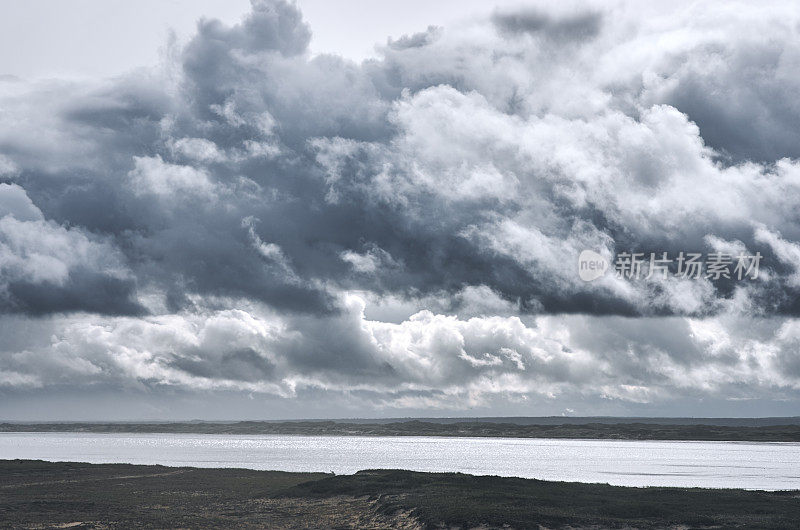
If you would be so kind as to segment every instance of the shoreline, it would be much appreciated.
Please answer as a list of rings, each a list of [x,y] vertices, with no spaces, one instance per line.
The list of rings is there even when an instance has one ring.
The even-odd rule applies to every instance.
[[[615,437],[595,438],[568,437],[520,436],[494,436],[431,434],[350,434],[334,433],[326,434],[304,433],[262,433],[258,432],[250,433],[200,432],[148,431],[98,431],[76,430],[52,431],[0,431],[0,435],[11,434],[62,434],[123,435],[190,435],[213,436],[291,436],[325,438],[429,438],[478,440],[485,439],[514,440],[566,441],[607,442],[648,442],[703,443],[793,445],[800,443],[800,440],[794,441],[749,440],[735,439],[719,439],[705,440],[701,439],[643,438],[619,438]]]
[[[800,482],[796,488],[776,489],[729,487],[697,486],[620,485],[607,482],[543,479],[512,475],[502,475],[487,473],[467,473],[460,471],[424,471],[402,468],[374,468],[359,470],[352,473],[338,473],[334,471],[291,471],[276,469],[260,469],[237,466],[225,466],[207,467],[196,465],[182,466],[162,463],[144,464],[129,462],[89,462],[85,461],[38,458],[33,459],[23,458],[4,459],[0,457],[0,464],[7,462],[39,462],[47,464],[73,464],[93,466],[123,466],[154,467],[176,469],[211,470],[224,470],[250,472],[281,473],[303,475],[307,474],[340,477],[354,476],[366,472],[378,472],[397,471],[427,475],[451,474],[482,478],[491,478],[521,480],[561,484],[569,484],[646,490],[651,489],[689,490],[717,491],[734,491],[739,492],[795,494],[800,498]]]

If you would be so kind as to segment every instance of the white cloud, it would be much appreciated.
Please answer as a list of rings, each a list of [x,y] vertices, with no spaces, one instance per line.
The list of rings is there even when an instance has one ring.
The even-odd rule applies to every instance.
[[[203,138],[182,138],[175,140],[170,139],[168,143],[170,150],[175,154],[187,157],[188,159],[200,162],[220,162],[225,161],[226,157],[220,150],[215,143]]]
[[[125,276],[127,272],[123,258],[117,250],[106,242],[88,236],[78,229],[71,229],[60,226],[53,222],[40,219],[34,220],[20,220],[10,214],[0,218],[0,286],[7,287],[9,282],[22,280],[37,283],[46,282],[54,285],[63,285],[67,280],[72,269],[83,268],[117,276]]]
[[[165,197],[173,197],[181,193],[185,193],[203,196],[211,194],[214,187],[207,173],[203,170],[192,166],[171,164],[163,161],[159,155],[154,157],[134,157],[135,167],[129,174],[134,192],[139,195],[148,194]]]

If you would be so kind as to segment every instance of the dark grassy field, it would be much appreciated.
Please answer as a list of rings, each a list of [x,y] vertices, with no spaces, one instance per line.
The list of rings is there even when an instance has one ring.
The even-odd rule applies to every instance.
[[[447,423],[414,420],[392,423],[355,423],[328,421],[256,422],[249,421],[230,423],[198,422],[168,423],[1,423],[0,432],[84,432],[107,433],[117,432],[168,433],[328,435],[399,436],[447,436],[591,439],[735,441],[800,442],[800,424],[751,426],[733,425],[626,423],[546,424],[526,424],[470,421]]]
[[[105,465],[0,460],[0,527],[21,528],[176,528],[247,527],[254,528],[687,528],[797,528],[800,523],[800,493],[668,488],[633,488],[444,473],[425,473],[391,470],[371,470],[343,476],[230,469],[174,468],[117,464]]]

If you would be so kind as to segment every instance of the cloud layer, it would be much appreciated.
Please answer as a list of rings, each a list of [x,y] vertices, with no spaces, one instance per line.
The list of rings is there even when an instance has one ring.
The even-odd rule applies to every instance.
[[[783,402],[796,400],[800,374],[796,350],[800,309],[799,128],[800,12],[788,1],[757,9],[747,3],[647,7],[631,3],[530,7],[496,12],[487,20],[389,39],[377,59],[357,64],[337,56],[309,54],[310,29],[293,3],[254,0],[251,13],[234,27],[203,19],[191,41],[168,45],[161,65],[110,81],[29,83],[0,77],[0,390],[7,398],[6,416],[32,395],[116,387],[132,394],[232,392],[300,403],[335,397],[362,414],[385,410],[478,409],[552,413],[559,402],[590,413],[598,400],[620,405],[664,407],[688,396],[702,415],[702,400]],[[576,256],[586,248],[610,258],[621,252],[760,252],[763,257],[759,278],[737,281],[656,277],[632,281],[611,274],[587,284],[576,275]]]

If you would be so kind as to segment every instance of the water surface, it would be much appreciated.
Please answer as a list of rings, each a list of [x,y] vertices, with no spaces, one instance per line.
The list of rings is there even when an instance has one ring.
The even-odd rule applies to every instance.
[[[526,439],[512,438],[311,436],[267,435],[42,433],[0,433],[0,459],[16,458],[103,463],[160,464],[169,466],[236,467],[262,470],[319,471],[347,474],[366,468],[396,468],[422,471],[459,472],[482,475],[513,476],[549,480],[591,482],[631,486],[666,486],[765,489],[800,489],[800,443],[649,441]]]

